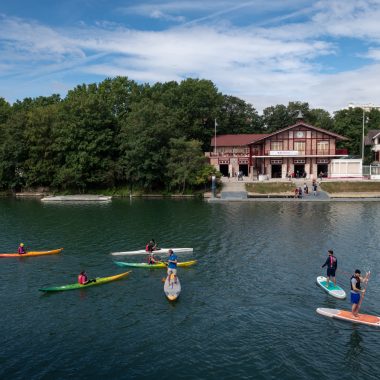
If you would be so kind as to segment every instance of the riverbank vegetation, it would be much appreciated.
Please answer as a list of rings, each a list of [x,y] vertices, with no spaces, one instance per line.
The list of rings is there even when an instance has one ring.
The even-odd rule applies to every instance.
[[[380,181],[355,181],[323,182],[323,180],[320,184],[321,189],[331,194],[338,193],[346,193],[350,192],[354,193],[367,192],[376,192],[380,193]]]
[[[270,183],[259,182],[255,183],[249,183],[245,185],[248,193],[263,194],[293,194],[296,185],[292,182],[274,182]]]
[[[211,176],[217,174],[214,168],[207,163],[203,153],[209,150],[217,119],[217,134],[242,133],[267,133],[294,124],[298,109],[302,111],[307,123],[350,137],[351,141],[341,144],[353,154],[360,153],[362,110],[357,108],[339,111],[332,117],[328,112],[320,109],[310,109],[308,103],[290,102],[287,106],[279,105],[266,108],[260,117],[253,105],[236,97],[220,93],[210,80],[187,79],[179,83],[175,82],[159,83],[152,85],[138,83],[125,77],[116,77],[97,84],[80,85],[69,91],[64,99],[55,94],[47,97],[26,98],[11,105],[0,97],[0,191],[19,191],[31,189],[47,189],[66,192],[85,192],[109,189],[128,189],[128,193],[135,191],[169,193],[185,193],[199,190],[209,187]],[[380,111],[370,111],[365,129],[377,128],[380,123]]]

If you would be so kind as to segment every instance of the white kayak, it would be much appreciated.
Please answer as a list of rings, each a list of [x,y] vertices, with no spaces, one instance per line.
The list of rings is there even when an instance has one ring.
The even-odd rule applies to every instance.
[[[167,276],[165,281],[164,288],[164,292],[169,301],[176,301],[180,294],[181,290],[181,285],[178,276],[176,276],[170,275],[172,276]]]
[[[192,248],[160,248],[152,252],[155,254],[168,253],[170,249],[172,249],[175,254],[182,253],[189,253],[193,252],[193,248]],[[144,249],[140,250],[130,251],[118,252],[114,252],[110,254],[116,256],[135,255],[146,255],[149,253]]]
[[[372,315],[362,314],[358,314],[358,316],[354,317],[351,311],[327,308],[316,308],[316,312],[321,315],[332,318],[337,319],[354,323],[363,324],[376,327],[380,327],[380,317]]]
[[[327,278],[323,276],[318,276],[317,279],[317,284],[329,294],[334,297],[340,299],[345,299],[346,297],[346,293],[341,287],[337,285],[335,286],[332,280],[329,281],[329,287],[327,287]]]

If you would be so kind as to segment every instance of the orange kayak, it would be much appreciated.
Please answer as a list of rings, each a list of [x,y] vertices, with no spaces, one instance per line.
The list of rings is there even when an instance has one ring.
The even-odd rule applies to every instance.
[[[49,255],[58,254],[64,249],[62,248],[53,250],[45,251],[30,251],[25,254],[11,253],[6,253],[0,254],[0,258],[20,258],[31,257]]]

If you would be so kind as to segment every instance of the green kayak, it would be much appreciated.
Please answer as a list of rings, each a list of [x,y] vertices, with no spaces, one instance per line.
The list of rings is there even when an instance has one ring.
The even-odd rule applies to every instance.
[[[122,267],[126,267],[147,268],[151,269],[160,268],[165,268],[167,267],[167,263],[163,262],[155,263],[157,264],[139,263],[132,263],[124,262],[114,261],[115,264]],[[176,265],[179,267],[186,267],[194,265],[198,261],[194,260],[193,260],[191,261],[180,262]]]
[[[39,291],[46,292],[50,292],[65,291],[70,290],[81,289],[86,288],[91,286],[100,285],[110,282],[112,282],[123,278],[127,276],[130,272],[129,270],[128,272],[127,272],[112,276],[100,278],[96,278],[96,281],[86,284],[82,285],[77,283],[73,284],[58,286],[44,288],[40,288]]]

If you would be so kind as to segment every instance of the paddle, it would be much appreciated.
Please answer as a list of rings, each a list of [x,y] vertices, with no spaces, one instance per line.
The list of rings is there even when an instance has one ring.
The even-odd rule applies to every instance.
[[[362,302],[364,298],[365,294],[369,279],[370,275],[371,271],[367,272],[365,279],[364,278],[365,286],[364,291],[361,296],[359,302],[358,307],[356,312],[357,312],[358,315],[359,313],[359,312]]]

